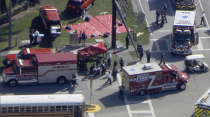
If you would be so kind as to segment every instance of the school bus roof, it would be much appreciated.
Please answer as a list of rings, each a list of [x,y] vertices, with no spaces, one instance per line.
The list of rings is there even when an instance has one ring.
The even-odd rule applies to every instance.
[[[66,52],[62,53],[58,53],[44,54],[36,54],[37,62],[40,63],[50,63],[61,62],[65,62],[76,61],[76,58],[73,52]]]

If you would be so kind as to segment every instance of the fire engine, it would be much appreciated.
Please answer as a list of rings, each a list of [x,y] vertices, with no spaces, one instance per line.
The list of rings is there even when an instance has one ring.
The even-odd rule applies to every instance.
[[[197,31],[196,30],[196,12],[194,11],[181,11],[177,10],[176,13],[173,26],[172,33],[171,51],[172,54],[192,54],[192,46],[197,45],[199,42],[199,35]]]
[[[59,53],[43,54],[36,54],[31,57],[31,59],[27,59],[25,60],[21,59],[17,59],[16,64],[15,64],[11,67],[4,69],[2,77],[4,81],[5,82],[9,84],[9,86],[13,87],[19,84],[23,84],[34,83],[38,84],[39,83],[52,83],[56,82],[59,84],[64,84],[66,81],[71,79],[72,77],[73,72],[75,72],[76,74],[77,69],[76,58],[73,52],[67,52],[63,53]]]
[[[40,10],[39,15],[41,18],[44,25],[45,29],[47,32],[48,34],[49,32],[51,37],[56,37],[61,35],[61,32],[62,26],[58,12],[56,8],[55,7],[47,6],[43,6],[45,7],[41,7]]]
[[[194,116],[197,117],[209,117],[210,115],[210,102],[209,104],[210,100],[209,98],[210,94],[210,87],[195,103],[195,109]]]
[[[166,64],[164,65],[160,65],[160,66],[156,63],[149,63],[145,64],[141,64],[129,66],[126,66],[122,68],[122,86],[123,86],[125,90],[124,90],[126,94],[131,94],[131,95],[135,94],[139,94],[141,96],[145,95],[147,93],[154,93],[158,92],[171,90],[176,89],[185,90],[186,86],[187,85],[188,85],[189,76],[185,73],[180,71],[173,65]]]
[[[176,7],[176,9],[191,9],[189,10],[194,9],[196,8],[196,0],[174,0],[174,3]]]
[[[45,54],[49,53],[53,53],[53,50],[49,49],[51,48],[37,49],[31,49],[27,48],[22,50],[18,53],[16,54],[11,54],[7,55],[5,60],[3,60],[3,64],[7,66],[5,67],[9,67],[15,64],[16,62],[17,57],[19,59],[31,59],[31,56],[35,54],[36,53],[41,53],[39,54],[43,53]]]
[[[68,11],[73,12],[80,13],[81,14],[85,14],[86,10],[88,9],[93,5],[94,5],[95,0],[69,0],[67,4],[67,7],[66,7]]]

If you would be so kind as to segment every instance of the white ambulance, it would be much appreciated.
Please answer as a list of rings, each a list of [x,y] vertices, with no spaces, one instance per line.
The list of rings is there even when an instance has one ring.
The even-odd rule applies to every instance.
[[[5,68],[3,72],[3,79],[7,84],[8,82],[9,86],[13,87],[19,84],[37,83],[53,83],[57,82],[59,84],[64,84],[66,81],[71,79],[72,77],[73,72],[77,73],[77,63],[76,58],[73,52],[67,52],[63,53],[59,53],[43,54],[35,54],[35,55],[30,58],[32,59],[24,60],[20,59],[16,61],[16,65],[15,63],[12,67]]]

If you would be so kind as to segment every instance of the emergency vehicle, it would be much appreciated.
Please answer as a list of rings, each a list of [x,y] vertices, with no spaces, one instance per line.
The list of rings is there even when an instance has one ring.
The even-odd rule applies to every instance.
[[[177,89],[185,90],[187,83],[188,85],[189,76],[185,73],[180,71],[173,65],[166,64],[164,65],[160,65],[160,66],[156,63],[149,63],[145,64],[141,64],[123,67],[122,70],[122,86],[123,86],[125,90],[124,90],[126,94],[132,94],[130,95],[137,94],[138,94],[142,96],[146,94],[147,93],[153,93]]]
[[[176,7],[176,9],[187,9],[191,10],[192,8],[192,10],[196,8],[196,0],[174,0],[174,3]]]
[[[37,49],[33,49],[25,48],[27,49],[22,49],[19,53],[15,54],[9,54],[7,55],[5,60],[3,60],[3,64],[7,66],[6,67],[12,66],[12,65],[16,63],[16,59],[18,58],[19,59],[31,59],[31,56],[37,53],[38,53],[42,54],[41,53],[45,54],[49,53],[53,53],[53,50],[49,49],[51,48]]]
[[[67,7],[66,7],[68,11],[73,12],[80,13],[81,14],[85,14],[86,10],[88,9],[93,5],[94,5],[95,0],[69,0],[67,4]]]
[[[42,54],[36,54],[30,59],[25,60],[21,59],[17,60],[15,64],[11,67],[4,69],[2,77],[4,81],[5,82],[9,84],[9,86],[13,87],[19,84],[26,83],[24,84],[33,83],[37,83],[35,84],[42,83],[53,83],[57,82],[59,84],[64,84],[66,81],[71,79],[72,77],[73,72],[75,72],[76,74],[77,69],[76,58],[73,52],[64,52],[66,53],[62,53]]]
[[[199,42],[199,35],[197,31],[196,30],[196,11],[183,11],[177,10],[175,16],[172,32],[171,52],[173,54],[192,54],[192,46],[197,45]]]
[[[41,7],[40,10],[39,15],[41,18],[44,25],[45,29],[47,32],[48,33],[50,33],[50,36],[53,37],[57,37],[61,35],[61,32],[62,26],[58,12],[56,8],[55,7],[47,6],[43,6],[45,7]]]
[[[195,109],[194,116],[197,117],[210,117],[210,97],[209,99],[210,93],[210,87],[195,103]]]

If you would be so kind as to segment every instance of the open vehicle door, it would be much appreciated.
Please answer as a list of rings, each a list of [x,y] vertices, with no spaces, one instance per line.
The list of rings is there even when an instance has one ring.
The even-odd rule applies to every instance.
[[[197,45],[199,42],[199,33],[197,31],[194,35],[194,40],[195,38],[194,45]]]

